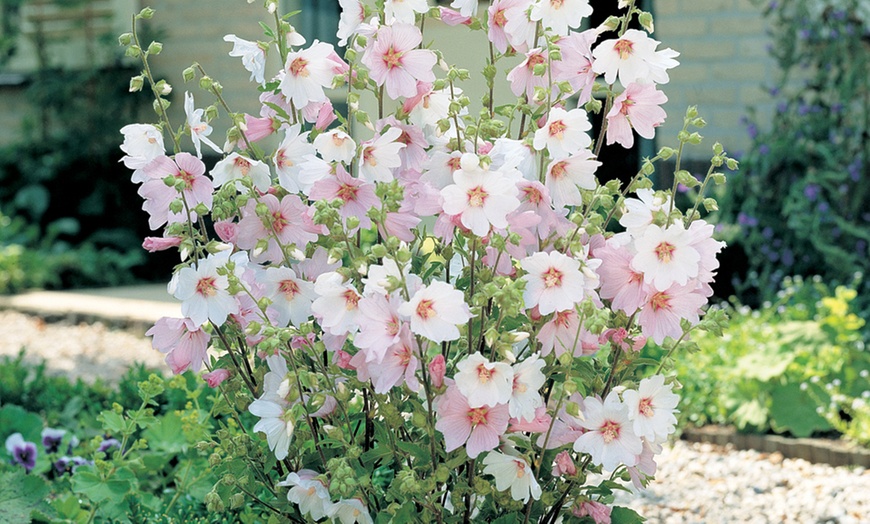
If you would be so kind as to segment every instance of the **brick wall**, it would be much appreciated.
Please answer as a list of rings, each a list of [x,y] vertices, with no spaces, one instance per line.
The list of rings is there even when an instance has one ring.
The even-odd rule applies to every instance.
[[[776,74],[775,63],[767,55],[768,39],[765,34],[765,21],[761,15],[761,8],[748,0],[654,0],[656,30],[654,37],[663,43],[661,47],[670,47],[680,52],[680,66],[670,73],[671,82],[663,88],[670,100],[665,107],[669,117],[665,125],[658,131],[659,143],[667,143],[681,128],[685,108],[689,105],[696,105],[709,124],[701,133],[711,143],[718,140],[731,152],[739,152],[748,148],[749,142],[744,126],[739,122],[749,105],[757,107],[761,115],[768,114],[773,110],[769,95],[762,86],[772,84]],[[708,154],[708,146],[687,151],[690,157],[702,158]]]

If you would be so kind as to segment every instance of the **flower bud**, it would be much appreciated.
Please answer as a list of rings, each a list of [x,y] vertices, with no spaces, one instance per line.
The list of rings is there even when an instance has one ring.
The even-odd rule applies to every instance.
[[[195,75],[195,71],[193,67],[192,66],[183,70],[182,74],[183,80],[184,82],[188,82],[194,79]]]
[[[119,41],[119,45],[126,46],[130,45],[133,41],[133,37],[132,33],[124,33],[119,36],[118,41]]]
[[[648,12],[642,11],[639,16],[638,20],[641,25],[643,29],[650,33],[654,33],[654,23],[653,19],[652,14]]]
[[[136,18],[141,19],[150,19],[154,16],[155,10],[149,7],[144,7],[136,16]]]
[[[577,469],[575,464],[568,451],[561,451],[555,458],[552,473],[555,476],[561,476],[565,475],[570,476],[576,474]]]
[[[144,85],[144,78],[142,75],[138,75],[131,78],[129,86],[129,92],[136,92],[141,91]]]
[[[438,389],[443,385],[443,381],[446,371],[446,362],[443,354],[438,354],[432,359],[428,365],[428,370],[431,384]]]
[[[148,47],[146,52],[150,55],[159,55],[162,50],[163,44],[159,42],[151,42]]]

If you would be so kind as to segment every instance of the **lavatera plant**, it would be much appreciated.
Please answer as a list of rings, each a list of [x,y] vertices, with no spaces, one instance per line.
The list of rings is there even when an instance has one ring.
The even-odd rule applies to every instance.
[[[167,116],[169,84],[154,77],[149,59],[161,51],[161,43],[140,43],[136,23],[153,15],[151,8],[140,12],[121,42],[144,66],[130,88],[152,90],[159,123],[124,127],[123,162],[134,172],[152,228],[164,234],[144,241],[150,251],[177,247],[182,259],[169,285],[185,317],[162,319],[148,332],[174,372],[209,370],[204,376],[225,400],[229,424],[245,431],[204,443],[220,481],[206,500],[216,512],[246,500],[274,513],[276,521],[405,522],[638,522],[638,514],[613,505],[615,490],[643,489],[656,473],[655,457],[675,427],[677,379],[663,374],[675,348],[696,328],[721,330],[722,316],[704,313],[723,244],[712,238],[713,227],[699,217],[717,205],[703,191],[725,180],[715,169],[736,164],[717,143],[708,174],[701,182],[679,167],[685,145],[701,143],[702,118],[690,107],[677,143],[646,160],[628,185],[596,178],[603,143],[632,147],[635,133],[649,139],[666,117],[662,90],[679,54],[652,39],[653,19],[628,0],[620,1],[622,15],[579,33],[592,10],[586,0],[495,0],[486,10],[475,0],[455,0],[449,8],[435,8],[425,0],[343,1],[338,33],[344,57],[326,42],[305,42],[271,0],[264,5],[275,25],[262,25],[265,40],[253,43],[229,34],[230,56],[241,58],[261,104],[260,116],[234,113],[226,104],[220,83],[195,64],[183,73],[216,99],[215,105],[197,110],[192,94],[184,93],[185,123],[174,127]],[[426,43],[423,28],[437,19],[459,31],[483,31],[490,41],[485,93],[471,95],[461,89],[473,73],[450,64]],[[674,187],[667,192],[652,189],[656,161],[676,160]],[[233,121],[223,149],[212,141],[210,123],[222,111]],[[678,183],[695,188],[688,213],[674,205]],[[646,342],[670,349],[662,363],[639,356]],[[224,156],[210,171],[200,158],[204,146]],[[348,115],[334,111],[327,89],[346,98]],[[494,91],[516,95],[513,104],[494,106]],[[601,132],[591,137],[590,113],[603,113]],[[280,57],[281,70],[267,70],[266,53]],[[511,56],[518,65],[498,71],[499,62]]]

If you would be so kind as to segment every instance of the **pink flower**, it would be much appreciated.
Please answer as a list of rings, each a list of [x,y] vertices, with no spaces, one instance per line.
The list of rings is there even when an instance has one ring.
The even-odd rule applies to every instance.
[[[230,220],[225,220],[221,221],[214,222],[214,229],[219,238],[224,242],[230,243],[232,244],[236,242],[238,231],[238,224]]]
[[[360,295],[353,286],[351,282],[345,282],[343,277],[339,273],[332,272],[320,275],[314,285],[314,291],[320,296],[312,303],[312,311],[321,319],[320,323],[324,330],[336,336],[354,332],[359,328],[358,320],[360,316],[359,305]]]
[[[271,174],[268,165],[263,162],[250,159],[242,156],[237,153],[233,153],[217,163],[211,172],[214,187],[217,188],[234,181],[236,188],[240,191],[248,191],[240,181],[247,178],[254,187],[262,193],[266,192],[271,184]]]
[[[244,133],[246,138],[252,142],[256,142],[263,139],[277,131],[281,127],[281,123],[277,118],[271,117],[254,117],[245,113],[245,128]]]
[[[551,426],[552,418],[547,412],[546,406],[540,406],[535,411],[534,417],[529,420],[518,418],[510,418],[508,433],[520,432],[537,433],[546,433]]]
[[[413,332],[437,343],[459,339],[460,334],[457,325],[462,325],[472,317],[469,307],[465,302],[462,292],[454,288],[451,284],[441,281],[434,281],[430,285],[421,287],[412,297],[410,301],[400,306],[398,312],[405,317],[410,319],[410,327]]]
[[[205,164],[197,158],[187,153],[178,153],[173,160],[166,156],[155,157],[143,170],[146,180],[138,190],[138,194],[145,198],[143,209],[150,214],[149,225],[153,230],[168,222],[181,222],[186,220],[184,213],[172,213],[169,208],[173,200],[182,196],[190,209],[201,203],[210,209],[213,201],[213,193],[212,182],[205,175]],[[181,193],[175,186],[167,186],[163,179],[168,177],[175,178],[175,185],[180,183]]]
[[[545,52],[540,48],[535,48],[526,53],[526,59],[511,70],[507,76],[508,81],[511,83],[511,90],[516,96],[520,96],[525,93],[530,100],[534,97],[534,92],[536,87],[546,88],[548,83],[548,77],[546,71],[541,75],[534,75],[535,66],[542,65],[546,67],[548,61]]]
[[[530,19],[531,8],[534,2],[533,0],[517,0],[511,2],[506,8],[504,14],[506,21],[504,27],[505,33],[511,45],[519,52],[526,52],[532,47],[536,45],[536,34],[537,22]]]
[[[446,362],[443,354],[439,353],[432,359],[428,365],[429,378],[432,385],[436,388],[440,388],[444,381],[444,376],[446,372]]]
[[[523,294],[526,310],[538,306],[541,316],[557,311],[562,311],[573,309],[575,304],[584,298],[584,277],[580,269],[580,262],[557,251],[553,251],[549,253],[539,252],[521,261],[521,266],[528,273],[522,277],[526,282],[526,287]]]
[[[384,222],[378,225],[378,230],[383,237],[394,236],[405,242],[412,243],[415,238],[415,228],[422,220],[411,212],[388,212],[385,216]]]
[[[277,197],[271,194],[261,196],[259,203],[251,198],[242,210],[242,218],[238,225],[239,230],[237,244],[243,250],[255,249],[260,239],[267,239],[267,249],[263,253],[252,253],[252,260],[260,262],[264,261],[283,262],[285,257],[283,247],[293,245],[304,248],[308,243],[317,239],[316,229],[304,219],[309,211],[297,195],[288,195],[279,201]],[[259,204],[265,204],[269,214],[263,217],[258,216],[256,209]]]
[[[551,157],[555,159],[563,159],[591,145],[591,139],[587,133],[592,128],[585,110],[577,109],[569,111],[556,107],[551,109],[546,124],[535,132],[533,147],[539,151],[545,148],[549,151]]]
[[[335,177],[323,179],[315,182],[309,194],[311,200],[330,200],[340,199],[343,203],[339,210],[340,215],[345,221],[348,217],[353,216],[359,219],[361,228],[366,229],[371,228],[371,220],[367,215],[368,209],[380,207],[380,201],[375,193],[375,185],[359,179],[352,178],[342,166],[337,166]]]
[[[138,183],[145,181],[142,169],[155,158],[165,154],[165,149],[161,132],[155,126],[148,124],[130,124],[121,128],[121,132],[124,136],[124,141],[120,148],[126,154],[121,160],[128,169],[134,170],[131,181]]]
[[[376,38],[370,41],[362,58],[362,62],[370,69],[371,78],[380,86],[385,86],[387,95],[394,100],[400,97],[413,97],[417,92],[416,81],[432,82],[436,79],[432,69],[437,60],[434,52],[424,49],[415,49],[422,41],[422,34],[416,26],[402,23],[398,23],[391,26],[383,26],[378,30]]]
[[[216,388],[230,376],[230,371],[226,369],[221,368],[217,368],[211,372],[203,374],[203,379],[207,381],[208,386],[212,388]]]
[[[641,326],[643,335],[651,339],[658,344],[662,343],[666,337],[679,338],[683,333],[680,321],[685,318],[692,326],[699,322],[700,309],[707,301],[706,297],[691,282],[686,286],[675,285],[664,291],[649,289],[645,304],[641,312],[638,316],[638,322]]]
[[[361,0],[338,0],[342,9],[338,26],[337,36],[339,39],[338,45],[342,47],[346,47],[348,39],[356,33],[359,26],[364,20],[364,7]]]
[[[300,182],[300,164],[310,155],[315,155],[315,147],[308,142],[309,132],[300,133],[301,128],[300,124],[295,124],[286,129],[283,140],[276,150],[273,159],[280,185],[292,193],[298,193],[302,188],[309,189],[306,185]]]
[[[182,237],[146,237],[142,245],[144,249],[152,253],[172,248],[180,245],[182,241]]]
[[[643,274],[645,283],[653,285],[657,291],[664,291],[674,284],[685,285],[689,280],[698,276],[700,265],[700,255],[691,243],[692,239],[684,227],[682,221],[678,220],[673,224],[665,228],[652,224],[643,231],[643,235],[635,239],[636,253],[632,259],[631,264],[632,269]]]
[[[405,382],[411,391],[419,391],[420,384],[416,377],[416,372],[420,367],[420,363],[416,356],[419,351],[416,341],[406,326],[403,328],[398,341],[387,349],[379,365],[370,365],[369,368],[375,392],[379,394],[385,394],[393,387]]]
[[[606,116],[608,121],[607,136],[607,144],[619,143],[627,148],[631,148],[634,143],[632,128],[643,138],[652,139],[655,134],[655,128],[662,124],[666,117],[666,112],[659,106],[668,100],[664,93],[657,90],[654,84],[643,84],[631,83],[625,91],[614,99],[612,109]]]
[[[637,464],[637,456],[642,452],[642,443],[640,437],[634,433],[629,419],[627,406],[621,402],[616,391],[611,391],[603,403],[598,398],[588,397],[584,400],[583,413],[585,419],[579,424],[588,431],[576,440],[573,447],[575,452],[588,453],[591,457],[593,463],[613,472],[621,463],[631,467]]]
[[[507,403],[511,400],[514,377],[513,371],[508,364],[500,362],[491,362],[476,351],[474,354],[469,355],[456,364],[457,373],[454,378],[456,386],[460,393],[467,398],[470,407],[493,406]]]
[[[455,8],[459,10],[462,16],[472,16],[476,14],[478,7],[478,0],[453,0],[449,7]]]
[[[607,242],[605,246],[596,250],[596,257],[601,259],[602,263],[598,270],[601,281],[600,295],[603,299],[612,300],[612,309],[623,311],[630,316],[645,303],[646,295],[643,274],[632,269],[631,262],[634,255],[630,245],[620,245],[616,239],[618,235]],[[623,235],[622,239],[630,240]]]
[[[429,158],[426,150],[430,145],[425,136],[422,128],[416,125],[403,123],[399,121],[394,117],[390,116],[377,122],[376,128],[380,133],[387,124],[392,128],[399,129],[401,132],[395,141],[406,146],[398,150],[402,170],[409,170],[420,171]]]
[[[508,408],[506,404],[473,408],[469,406],[468,399],[460,392],[456,386],[450,386],[444,395],[438,397],[436,406],[437,416],[436,427],[445,437],[445,451],[449,453],[465,444],[467,453],[470,458],[476,458],[481,452],[495,449],[499,443],[499,438],[507,429],[509,419]]]
[[[470,25],[472,20],[472,16],[465,16],[455,10],[443,7],[440,7],[440,18],[443,23],[448,26],[466,25]]]
[[[592,70],[593,58],[591,47],[599,35],[595,28],[581,32],[572,32],[558,42],[562,56],[562,60],[553,62],[553,81],[568,81],[575,92],[579,91],[578,107],[582,106],[591,99],[592,91],[597,74]]]
[[[552,470],[552,474],[557,477],[565,475],[570,476],[576,474],[576,466],[568,451],[561,451],[555,458]]]
[[[228,292],[229,283],[226,275],[218,274],[218,269],[227,263],[229,254],[225,252],[217,255],[210,255],[205,259],[192,266],[183,268],[178,274],[174,297],[182,301],[182,313],[186,316],[196,325],[201,325],[210,320],[217,325],[221,325],[225,322],[228,315],[238,313],[238,304]]]
[[[540,359],[538,353],[534,353],[526,359],[512,366],[513,373],[512,390],[509,402],[509,412],[512,417],[523,420],[534,420],[538,408],[543,407],[544,402],[539,391],[547,379],[542,371],[545,365],[544,360]]]
[[[327,98],[323,90],[324,87],[330,87],[335,73],[333,69],[336,65],[330,59],[330,55],[335,52],[332,45],[315,40],[309,48],[288,53],[279,87],[282,94],[295,104],[296,108],[303,108],[311,102],[323,101]]]
[[[210,335],[189,318],[176,318],[162,317],[146,332],[146,336],[152,336],[152,347],[163,353],[167,353],[166,361],[175,375],[191,369],[197,372],[201,369],[206,356]]]
[[[578,518],[587,517],[591,517],[595,524],[611,524],[611,508],[599,502],[588,500],[580,503],[572,509],[572,514]]]
[[[327,99],[323,101],[311,102],[302,109],[303,119],[307,122],[313,124],[315,129],[319,131],[323,131],[333,122],[337,119],[331,101]]]
[[[403,133],[402,128],[392,127],[384,133],[377,135],[370,140],[362,143],[359,166],[359,178],[368,182],[390,182],[394,179],[393,174],[393,169],[403,165],[399,152],[407,146],[397,141]]]
[[[281,327],[286,327],[291,323],[297,327],[310,319],[312,302],[317,298],[313,284],[302,279],[291,269],[287,267],[270,267],[258,274],[257,279],[264,287],[264,293],[272,302],[270,307],[276,312],[275,325]]]
[[[359,302],[361,331],[354,337],[354,345],[363,350],[367,350],[367,360],[380,364],[389,347],[400,342],[400,332],[404,324],[401,320],[398,311],[399,299],[392,296],[385,296],[381,294],[375,294],[362,298]]]
[[[587,330],[579,325],[579,316],[573,308],[564,311],[556,312],[551,320],[543,325],[538,334],[538,340],[541,344],[541,355],[545,356],[554,350],[557,357],[566,352],[574,356],[591,355],[600,348],[596,337]]]
[[[314,146],[324,160],[328,162],[339,161],[348,164],[353,160],[356,148],[356,144],[352,138],[346,133],[338,129],[333,129],[317,136],[313,142]]]
[[[596,170],[602,163],[595,160],[592,152],[586,149],[580,149],[577,153],[560,160],[554,160],[548,165],[546,181],[546,185],[554,206],[560,208],[567,206],[575,206],[584,204],[579,189],[594,190],[597,186],[595,175]]]
[[[500,53],[505,53],[508,47],[508,39],[504,29],[507,23],[506,10],[519,5],[527,0],[494,0],[488,9],[488,39]]]
[[[656,51],[659,42],[649,37],[645,32],[634,29],[629,29],[618,39],[603,40],[593,51],[594,58],[593,71],[604,75],[606,84],[613,84],[618,76],[620,83],[626,87],[632,83],[666,83],[670,80],[666,71],[680,64],[674,58],[680,54],[669,48],[661,51]]]
[[[623,399],[628,408],[629,419],[633,421],[633,428],[635,433],[649,441],[655,442],[664,440],[675,431],[676,419],[674,415],[680,397],[673,393],[673,384],[664,385],[664,375],[656,375],[641,380],[637,390],[624,390]]]
[[[518,208],[520,203],[517,197],[518,191],[516,185],[500,172],[486,170],[480,167],[478,155],[467,153],[461,157],[461,169],[454,173],[455,184],[447,186],[440,191],[444,200],[443,209],[447,215],[459,215],[462,224],[478,236],[484,236],[488,234],[491,226],[502,229],[508,226],[507,215]]]

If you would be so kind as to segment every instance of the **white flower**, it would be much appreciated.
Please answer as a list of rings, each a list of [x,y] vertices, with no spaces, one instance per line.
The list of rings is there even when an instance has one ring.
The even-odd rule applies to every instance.
[[[352,138],[346,133],[338,129],[334,129],[323,133],[317,136],[313,141],[314,146],[320,154],[322,158],[328,162],[339,161],[349,165],[355,154],[356,144]]]
[[[205,143],[217,153],[222,154],[223,150],[207,137],[212,133],[212,128],[209,124],[202,121],[203,109],[195,109],[193,95],[185,91],[185,96],[184,109],[186,114],[187,122],[196,151],[198,157],[202,158],[201,149],[201,143]]]
[[[397,127],[392,127],[384,133],[368,141],[362,143],[361,148],[359,167],[359,178],[369,182],[389,182],[393,180],[392,170],[402,165],[399,153],[406,145],[396,141],[402,135],[402,130]]]
[[[391,19],[398,23],[415,24],[416,13],[425,13],[430,9],[426,0],[386,0],[384,5],[386,21],[389,23]]]
[[[632,269],[643,274],[645,283],[653,285],[657,291],[665,291],[674,284],[685,285],[690,279],[698,276],[700,264],[700,255],[691,243],[692,239],[684,227],[682,221],[677,220],[674,224],[664,229],[654,224],[650,225],[644,230],[643,235],[635,240],[635,247],[637,251],[631,262]]]
[[[314,290],[314,285],[297,276],[293,270],[287,267],[270,267],[258,275],[258,281],[266,285],[267,295],[272,301],[271,307],[279,314],[275,322],[277,326],[285,327],[290,323],[298,327],[310,318],[312,310],[312,303],[318,296]]]
[[[302,162],[309,156],[315,154],[315,147],[308,142],[309,132],[300,133],[301,128],[300,124],[295,124],[286,129],[284,138],[274,155],[273,160],[278,176],[280,185],[292,193],[296,193],[305,188],[306,184],[301,184],[299,178]]]
[[[572,446],[575,451],[589,454],[594,464],[603,466],[606,470],[613,471],[621,464],[631,467],[636,465],[643,448],[641,438],[633,432],[632,424],[628,417],[628,407],[620,401],[618,394],[612,390],[603,403],[596,397],[585,397],[583,405],[584,420],[578,423],[588,431],[581,435]]]
[[[466,152],[461,159],[461,168],[454,173],[454,183],[441,190],[441,194],[444,200],[443,208],[445,213],[452,215],[460,215],[460,222],[478,236],[484,236],[488,234],[491,226],[500,229],[508,228],[507,215],[519,207],[518,192],[516,185],[501,172],[485,170],[480,167],[477,155]]]
[[[250,80],[255,80],[261,85],[265,84],[264,74],[265,76],[266,58],[264,49],[260,47],[258,43],[249,41],[239,38],[235,34],[224,35],[224,41],[233,43],[233,49],[229,52],[229,56],[234,57],[241,57],[245,69],[251,72]]]
[[[359,0],[338,0],[342,9],[339,21],[337,35],[339,39],[338,46],[345,47],[349,38],[356,33],[358,28],[364,19],[364,10],[363,3]]]
[[[387,287],[391,276],[401,282],[403,277],[410,294],[413,295],[422,285],[422,280],[418,275],[411,273],[410,262],[405,263],[400,271],[398,264],[394,259],[384,257],[382,265],[373,265],[368,268],[367,277],[362,279],[364,286],[363,294],[367,296],[373,294],[387,294]]]
[[[544,404],[539,391],[547,379],[541,370],[546,365],[544,361],[540,359],[538,354],[534,353],[524,360],[512,366],[513,373],[512,392],[509,403],[509,412],[512,417],[528,421],[534,420],[536,409]]]
[[[165,150],[162,134],[155,126],[148,124],[130,124],[121,128],[121,132],[124,136],[124,141],[120,148],[126,155],[121,160],[128,169],[134,170],[132,181],[137,183],[145,182],[146,178],[142,170],[153,159],[164,154]]]
[[[585,110],[576,109],[569,111],[559,108],[552,108],[546,124],[535,132],[533,147],[539,151],[547,148],[552,158],[557,159],[562,159],[591,145],[591,139],[587,133],[592,128]]]
[[[603,40],[593,51],[594,62],[591,69],[596,73],[603,74],[606,84],[613,84],[618,76],[620,83],[625,87],[632,83],[647,84],[653,82],[661,84],[669,82],[669,78],[666,70],[674,67],[680,64],[674,58],[680,54],[670,49],[655,51],[660,42],[649,37],[645,32],[634,29],[629,29],[618,39]]]
[[[317,479],[317,472],[303,469],[298,472],[291,472],[284,481],[279,482],[277,486],[290,486],[287,496],[288,501],[298,505],[302,515],[308,515],[312,520],[317,521],[329,515],[333,505],[330,499],[330,495],[322,480]]]
[[[261,398],[252,402],[248,408],[249,412],[260,418],[252,430],[265,433],[270,450],[274,452],[277,459],[282,460],[287,457],[294,427],[290,411],[286,409],[286,403],[266,398]]]
[[[312,311],[321,318],[321,326],[332,335],[340,336],[357,330],[359,313],[358,303],[361,297],[350,283],[345,283],[343,277],[335,272],[329,272],[320,275],[315,282],[314,291],[320,296],[312,303]]]
[[[583,299],[585,286],[583,274],[580,270],[580,262],[555,250],[549,253],[539,252],[520,261],[522,268],[528,273],[522,277],[526,282],[524,293],[525,308],[530,309],[538,305],[540,314],[544,315],[558,311],[563,311],[574,308],[575,304]]]
[[[504,491],[510,488],[512,499],[527,503],[530,497],[537,500],[541,497],[542,491],[528,462],[522,458],[507,455],[494,451],[487,454],[483,461],[485,465],[483,472],[493,476],[498,490]]]
[[[265,193],[271,185],[271,174],[268,165],[260,161],[250,159],[242,156],[237,153],[233,153],[217,163],[211,172],[214,187],[219,187],[231,181],[236,181],[246,178],[251,179],[254,187],[261,192]],[[247,191],[240,182],[236,182],[236,188],[240,191]]]
[[[210,320],[217,325],[221,325],[225,322],[228,315],[238,313],[238,304],[228,291],[229,284],[227,276],[218,274],[218,268],[227,263],[229,252],[224,252],[210,256],[191,267],[186,267],[179,271],[173,295],[177,299],[182,301],[182,314],[190,319],[197,325],[201,325]]]
[[[476,14],[478,9],[478,0],[453,0],[449,7],[451,7],[459,10],[462,16],[472,16]]]
[[[400,306],[398,312],[405,317],[410,319],[411,330],[416,334],[423,336],[437,343],[459,339],[460,334],[457,325],[465,324],[473,315],[464,300],[463,294],[448,283],[440,281],[435,281],[429,285],[421,287],[412,297],[410,301]]]
[[[514,377],[513,371],[508,364],[500,362],[490,362],[477,351],[456,364],[457,372],[454,378],[458,389],[467,399],[470,407],[475,408],[486,406],[490,407],[509,402],[512,394]]]
[[[342,499],[334,503],[328,514],[333,520],[337,518],[342,524],[352,524],[356,523],[367,524],[372,524],[373,520],[365,506],[360,499]]]
[[[284,75],[279,86],[282,94],[293,102],[298,110],[311,103],[328,100],[323,88],[331,86],[334,75],[333,68],[335,64],[328,58],[334,51],[331,44],[315,41],[309,48],[302,50],[288,53],[284,68]]]
[[[546,185],[555,208],[561,208],[565,206],[583,205],[583,199],[579,189],[594,190],[597,184],[594,173],[602,163],[594,159],[593,153],[586,149],[580,149],[578,153],[565,158],[552,161],[548,167],[546,181]]]
[[[569,28],[576,28],[580,27],[583,17],[587,17],[591,15],[593,10],[589,4],[589,0],[542,0],[533,6],[530,16],[531,20],[540,21],[544,27],[549,27],[555,33],[562,36],[567,36],[569,32]]]
[[[663,193],[658,194],[650,188],[644,188],[638,189],[636,193],[639,199],[629,198],[624,201],[625,210],[619,222],[632,236],[637,237],[642,236],[646,227],[653,223],[654,217],[654,213],[661,211],[667,212],[670,205],[670,197]]]
[[[674,415],[680,397],[672,391],[673,384],[664,384],[664,375],[655,375],[641,381],[637,390],[625,390],[621,396],[628,407],[628,418],[633,421],[633,428],[635,433],[651,442],[661,441],[674,432],[677,421]]]

